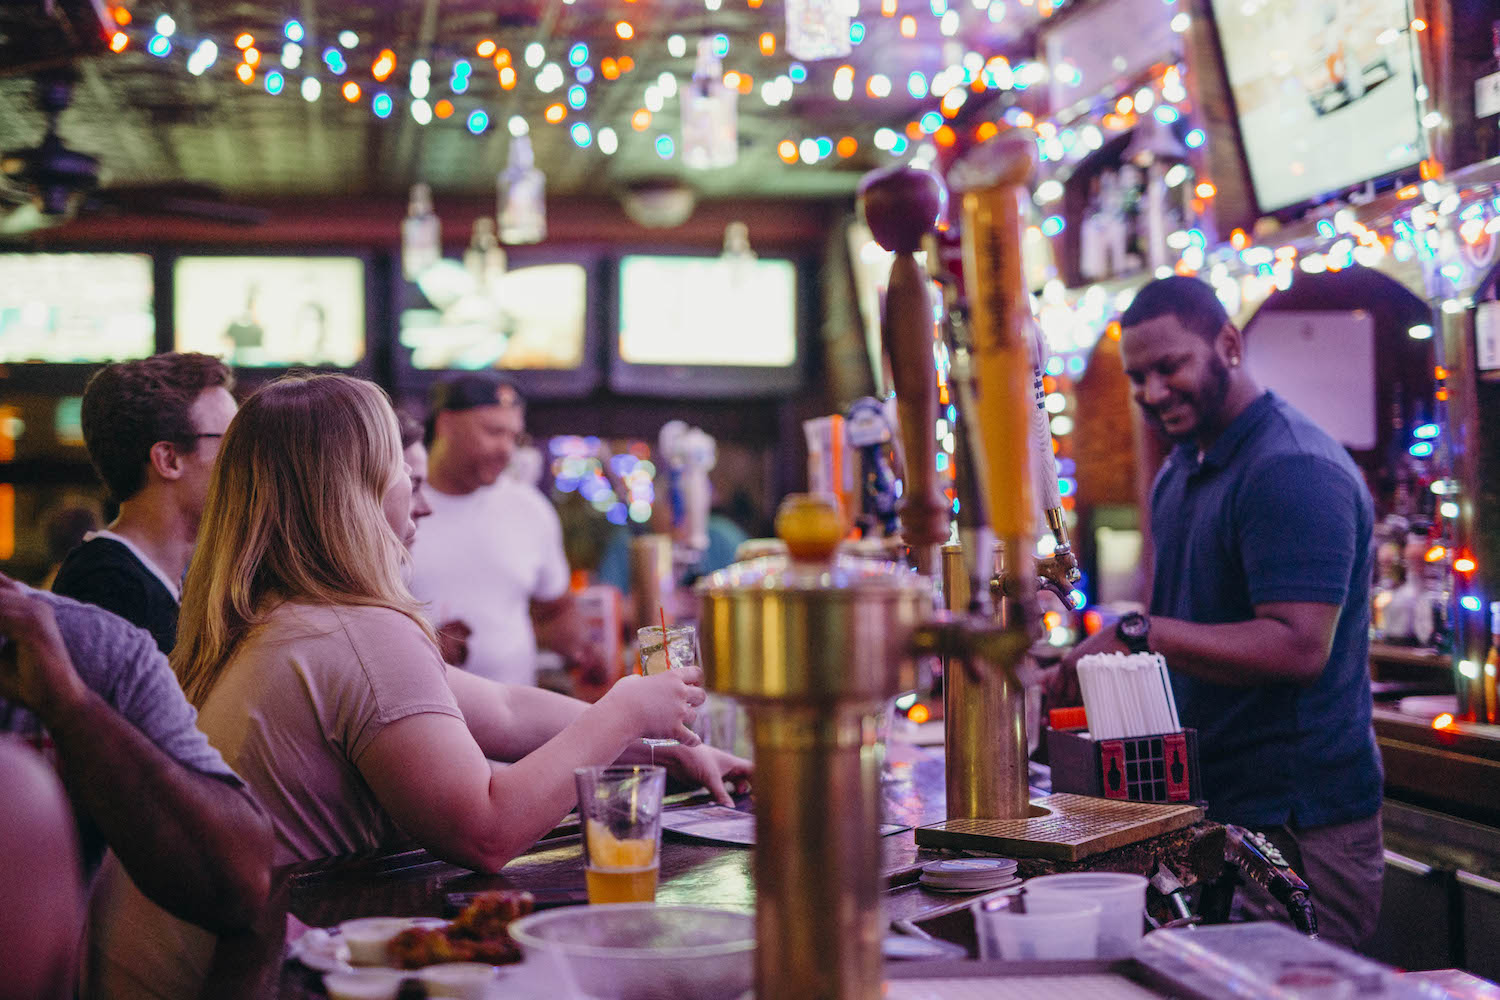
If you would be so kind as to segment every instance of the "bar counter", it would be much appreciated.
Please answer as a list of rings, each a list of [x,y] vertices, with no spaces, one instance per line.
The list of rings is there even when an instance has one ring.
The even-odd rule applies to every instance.
[[[584,889],[584,867],[576,825],[564,825],[496,875],[481,875],[437,859],[420,849],[324,860],[292,866],[277,872],[275,899],[261,935],[221,949],[208,995],[231,997],[321,998],[321,977],[292,962],[281,963],[287,914],[315,928],[362,916],[445,916],[446,894],[504,888],[533,890]],[[943,761],[941,751],[894,742],[883,771],[884,821],[909,827],[883,838],[886,918],[893,922],[909,921],[938,938],[954,942],[975,953],[972,923],[966,907],[979,893],[960,895],[932,892],[916,883],[922,863],[955,855],[951,852],[917,847],[911,827],[945,818]],[[750,912],[755,896],[751,848],[701,843],[666,833],[663,840],[657,902],[706,905]],[[1149,874],[1159,860],[1168,864],[1187,886],[1217,876],[1223,865],[1223,827],[1205,822],[1152,840],[1103,853],[1073,864],[1019,857],[1022,877],[1072,870],[1119,870]]]

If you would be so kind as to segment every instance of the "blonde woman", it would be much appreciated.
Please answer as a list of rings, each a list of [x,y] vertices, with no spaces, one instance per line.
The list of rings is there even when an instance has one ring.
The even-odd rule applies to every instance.
[[[537,689],[501,685],[444,665],[419,607],[402,582],[407,545],[413,532],[410,471],[404,463],[396,418],[383,392],[373,384],[341,375],[281,378],[251,396],[228,429],[211,480],[199,543],[186,581],[174,666],[205,733],[272,816],[279,865],[412,840],[451,862],[490,873],[527,849],[573,807],[573,768],[628,756],[644,737],[675,737],[683,743],[662,760],[682,777],[704,784],[725,802],[724,778],[747,774],[747,762],[701,745],[687,727],[704,698],[699,672],[623,678],[594,706]],[[197,996],[213,953],[213,938],[151,906],[117,869],[110,869],[94,897],[86,995],[125,997]]]

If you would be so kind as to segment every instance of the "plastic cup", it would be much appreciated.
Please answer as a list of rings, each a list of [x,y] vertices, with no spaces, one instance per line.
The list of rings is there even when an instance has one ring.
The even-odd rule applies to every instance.
[[[1099,924],[1098,957],[1108,959],[1130,957],[1142,936],[1148,879],[1134,874],[1103,872],[1082,872],[1037,877],[1026,881],[1027,899],[1055,898],[1097,902],[1102,908]]]
[[[1026,909],[1024,914],[1001,908],[990,909],[985,905],[1004,907],[1004,900],[981,900],[972,906],[981,958],[1022,961],[1041,960],[1092,959],[1098,956],[1100,904],[1057,894],[1035,897],[1028,891],[1025,896]]]
[[[665,787],[665,769],[660,766],[609,766],[580,768],[575,771],[589,902],[594,904],[654,902],[658,878],[662,806]]]

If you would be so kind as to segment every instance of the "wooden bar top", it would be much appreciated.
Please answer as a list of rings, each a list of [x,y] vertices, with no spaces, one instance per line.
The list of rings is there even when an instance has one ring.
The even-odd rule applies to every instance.
[[[574,832],[544,840],[495,875],[480,875],[437,859],[420,849],[295,865],[278,873],[277,903],[262,941],[236,960],[225,961],[216,996],[322,997],[320,977],[289,961],[282,967],[279,933],[285,913],[312,927],[327,926],[361,916],[444,916],[446,894],[502,888],[537,890],[584,889],[584,870],[579,839]],[[917,847],[911,827],[945,818],[942,751],[893,743],[885,768],[882,787],[885,821],[909,828],[883,838],[887,890],[885,903],[887,919],[928,923],[927,929],[973,950],[972,927],[965,909],[974,896],[935,893],[915,883],[923,862],[953,856],[952,852]],[[754,905],[753,852],[750,848],[717,845],[683,839],[669,832],[663,838],[658,902],[703,905],[750,911]],[[1026,877],[1058,871],[1090,869],[1148,873],[1162,860],[1188,885],[1219,874],[1223,858],[1223,827],[1205,822],[1191,828],[1095,856],[1074,865],[1021,857],[1019,874]]]

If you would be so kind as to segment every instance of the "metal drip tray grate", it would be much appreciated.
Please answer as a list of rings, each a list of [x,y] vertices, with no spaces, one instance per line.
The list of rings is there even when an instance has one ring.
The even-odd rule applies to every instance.
[[[1107,799],[1068,793],[1057,793],[1032,800],[1034,815],[1020,820],[958,819],[916,828],[916,841],[920,846],[993,851],[1021,857],[1033,857],[1070,862],[1187,827],[1203,819],[1202,809],[1186,804],[1155,804]]]

